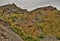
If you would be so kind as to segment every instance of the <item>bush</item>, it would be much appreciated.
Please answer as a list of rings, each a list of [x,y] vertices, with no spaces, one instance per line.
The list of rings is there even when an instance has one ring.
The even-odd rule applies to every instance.
[[[56,36],[56,39],[60,40],[60,37],[58,36]]]
[[[46,34],[42,33],[37,37],[42,38],[46,37],[45,36],[45,35]]]
[[[17,19],[17,17],[15,15],[13,18],[12,16],[12,20],[14,23]]]

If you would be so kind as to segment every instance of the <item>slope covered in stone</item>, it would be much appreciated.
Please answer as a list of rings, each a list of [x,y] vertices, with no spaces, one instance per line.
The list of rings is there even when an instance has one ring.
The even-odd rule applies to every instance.
[[[9,28],[9,24],[1,19],[0,20],[0,41],[23,41],[20,37]]]

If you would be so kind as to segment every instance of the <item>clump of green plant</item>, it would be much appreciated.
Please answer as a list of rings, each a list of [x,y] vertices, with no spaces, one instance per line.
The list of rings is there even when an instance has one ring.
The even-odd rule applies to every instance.
[[[11,18],[14,23],[17,19],[17,17],[15,16]]]
[[[25,37],[25,41],[41,41],[37,38],[35,38],[30,35],[26,35]]]
[[[45,38],[45,35],[42,31],[38,37],[38,38],[43,39],[41,38]]]
[[[60,36],[56,36],[56,39],[60,40]]]

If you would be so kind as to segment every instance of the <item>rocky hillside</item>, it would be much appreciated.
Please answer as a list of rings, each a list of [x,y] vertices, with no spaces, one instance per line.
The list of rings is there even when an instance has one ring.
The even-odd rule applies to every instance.
[[[13,3],[14,4],[9,4],[2,6],[0,6],[0,41],[60,41],[60,11],[56,9],[58,8],[51,6],[41,7],[31,11],[27,11],[26,9],[22,9],[18,7]]]
[[[24,41],[16,34],[9,28],[9,24],[2,20],[0,20],[0,41]]]

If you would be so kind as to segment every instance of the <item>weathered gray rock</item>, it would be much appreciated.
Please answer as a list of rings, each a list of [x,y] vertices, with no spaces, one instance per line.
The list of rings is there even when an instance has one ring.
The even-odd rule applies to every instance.
[[[0,41],[23,41],[18,35],[9,29],[9,27],[4,26],[0,28]]]

